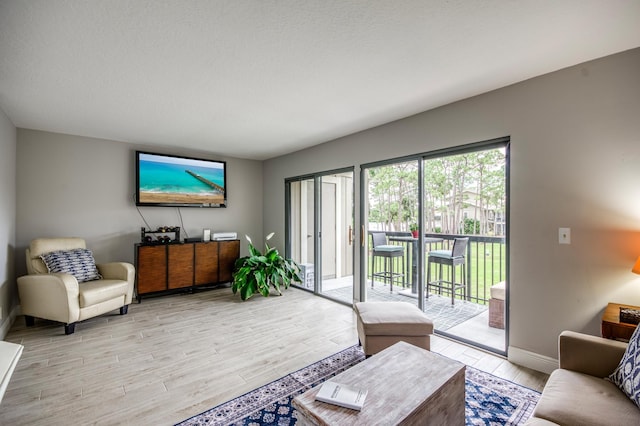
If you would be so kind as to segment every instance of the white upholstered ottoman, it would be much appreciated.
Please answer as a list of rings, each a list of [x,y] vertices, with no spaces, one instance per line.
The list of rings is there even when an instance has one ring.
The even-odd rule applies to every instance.
[[[430,351],[430,336],[433,332],[434,327],[432,321],[417,307],[407,302],[360,302],[355,304],[355,309],[357,317],[357,330],[360,342],[363,347],[365,355],[372,355],[400,341],[406,342]]]

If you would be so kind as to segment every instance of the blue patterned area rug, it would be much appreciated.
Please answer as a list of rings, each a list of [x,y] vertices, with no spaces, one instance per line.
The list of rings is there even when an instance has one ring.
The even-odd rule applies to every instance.
[[[365,358],[361,348],[355,345],[277,380],[179,423],[180,426],[203,425],[244,425],[248,426],[271,425],[285,426],[295,424],[297,420],[297,411],[291,407],[291,402],[294,397],[336,375],[361,361]],[[530,416],[540,396],[538,392],[467,366],[465,387],[466,395],[466,425],[518,425],[524,423]]]

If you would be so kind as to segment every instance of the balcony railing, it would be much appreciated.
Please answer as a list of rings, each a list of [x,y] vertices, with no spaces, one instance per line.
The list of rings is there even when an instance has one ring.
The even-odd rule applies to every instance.
[[[430,250],[444,249],[451,250],[455,238],[462,237],[469,238],[466,256],[466,271],[467,295],[466,300],[480,304],[487,304],[489,299],[491,286],[506,279],[506,237],[428,233],[425,236],[425,269],[427,265],[427,257]],[[395,258],[394,270],[398,271],[403,270],[405,274],[405,283],[415,290],[418,285],[412,281],[417,275],[417,266],[414,270],[414,260],[413,251],[418,244],[408,238],[412,234],[405,232],[386,232],[390,244],[400,244],[405,246],[405,256],[401,258]],[[456,268],[456,281],[461,283],[460,268]],[[368,279],[371,280],[373,267],[370,261],[368,271]],[[426,268],[424,275],[426,280]]]

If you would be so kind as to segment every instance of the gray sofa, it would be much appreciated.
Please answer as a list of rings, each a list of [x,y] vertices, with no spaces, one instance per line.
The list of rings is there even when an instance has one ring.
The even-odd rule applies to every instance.
[[[527,426],[556,424],[565,425],[596,426],[613,425],[640,425],[640,409],[613,383],[605,379],[618,365],[626,349],[625,343],[570,331],[563,331],[559,337],[559,357],[560,367],[551,374],[545,386],[541,397],[533,412],[533,417],[526,422]]]

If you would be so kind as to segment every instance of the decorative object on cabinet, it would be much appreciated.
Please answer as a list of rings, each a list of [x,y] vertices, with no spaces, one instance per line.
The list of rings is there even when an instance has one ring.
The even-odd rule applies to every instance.
[[[145,227],[141,227],[141,243],[146,244],[159,244],[176,243],[180,242],[180,227],[174,226],[162,226],[154,230],[148,230],[147,231]],[[168,234],[173,234],[173,238],[171,238]]]
[[[265,246],[265,254],[261,253],[252,243],[251,239],[247,236],[245,236],[249,244],[249,249],[250,255],[237,260],[234,267],[232,290],[234,294],[239,291],[241,299],[245,300],[251,297],[256,293],[260,293],[265,297],[269,297],[272,286],[279,295],[282,295],[280,288],[281,284],[287,289],[293,280],[301,283],[302,279],[299,274],[300,269],[297,263],[290,259],[286,259],[280,255],[275,247],[269,247],[266,242],[272,238],[274,234],[273,232],[266,237]]]
[[[192,292],[196,289],[231,282],[234,265],[239,256],[240,246],[238,239],[228,241],[218,241],[166,244],[137,244],[135,248],[137,277],[136,284],[136,293],[139,304],[143,296],[155,294],[160,295],[180,291]]]
[[[636,324],[636,325],[640,323],[640,309],[619,307],[620,313],[620,321],[629,324]]]

